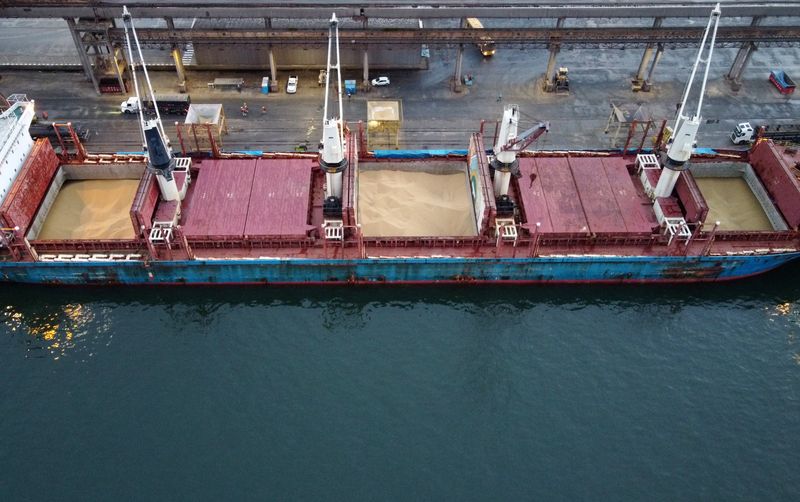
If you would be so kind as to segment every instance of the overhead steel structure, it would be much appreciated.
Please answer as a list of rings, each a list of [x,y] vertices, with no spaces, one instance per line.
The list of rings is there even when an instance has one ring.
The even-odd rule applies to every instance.
[[[625,1],[603,0],[552,0],[533,3],[528,0],[479,1],[475,0],[374,0],[362,3],[350,0],[293,0],[274,5],[270,2],[223,0],[161,0],[157,2],[136,0],[9,0],[0,5],[0,17],[54,18],[59,17],[75,17],[116,18],[125,4],[136,18],[191,17],[222,18],[266,17],[279,18],[324,18],[332,11],[340,18],[366,17],[371,18],[398,18],[421,19],[475,17],[482,18],[560,18],[704,17],[715,2],[704,0],[635,0]],[[729,17],[776,16],[797,16],[800,2],[794,0],[749,1],[745,0],[722,0],[720,4]]]
[[[533,28],[485,29],[479,32],[469,29],[339,29],[340,36],[351,44],[418,44],[422,41],[427,44],[445,44],[476,43],[487,37],[497,43],[538,47],[545,47],[555,42],[565,45],[591,47],[600,45],[612,48],[643,46],[653,43],[661,43],[673,47],[687,47],[696,46],[703,36],[703,28],[663,28],[634,27],[616,28]],[[256,43],[290,44],[305,43],[325,44],[327,39],[327,31],[310,29],[257,30],[237,29],[194,29],[142,28],[138,32],[142,43],[159,44],[176,42]],[[800,26],[743,26],[739,27],[720,27],[717,37],[719,46],[736,46],[744,42],[755,42],[780,46],[800,45]],[[122,29],[110,29],[109,33],[113,41],[119,42],[125,38]]]
[[[648,90],[657,63],[666,48],[695,46],[702,39],[702,28],[664,27],[669,18],[705,17],[715,3],[704,0],[548,0],[534,4],[527,0],[478,1],[474,0],[373,0],[363,5],[351,0],[292,0],[275,5],[270,2],[224,0],[162,0],[158,2],[135,0],[9,0],[0,3],[0,17],[65,18],[71,31],[87,76],[98,87],[98,80],[92,69],[113,59],[118,70],[121,63],[114,56],[125,38],[115,21],[124,4],[137,19],[156,18],[166,20],[166,28],[141,29],[139,33],[142,44],[170,45],[181,87],[186,84],[180,49],[194,42],[268,45],[271,76],[276,79],[275,60],[272,47],[276,45],[323,44],[327,41],[327,29],[273,29],[272,19],[325,19],[332,13],[344,21],[356,21],[361,29],[341,27],[340,34],[352,46],[363,47],[363,69],[365,86],[369,79],[367,49],[368,44],[408,44],[449,45],[459,47],[454,82],[460,82],[462,47],[486,36],[499,45],[549,48],[549,58],[543,81],[551,76],[560,49],[565,46],[602,47],[644,47],[645,51],[633,81],[633,90]],[[800,0],[773,0],[769,1],[721,0],[720,4],[727,18],[745,18],[739,25],[719,27],[717,46],[740,47],[726,78],[737,87],[752,54],[760,46],[800,45]],[[502,19],[550,19],[551,28],[493,27],[479,31],[467,29],[389,29],[370,26],[369,19],[423,20],[448,19],[462,20],[468,17],[494,19],[497,26],[502,26]],[[176,29],[173,18],[240,18],[264,20],[264,30],[216,29]],[[565,22],[590,18],[626,18],[653,19],[651,26],[629,27],[574,27],[581,22]],[[786,17],[796,16],[793,24]]]

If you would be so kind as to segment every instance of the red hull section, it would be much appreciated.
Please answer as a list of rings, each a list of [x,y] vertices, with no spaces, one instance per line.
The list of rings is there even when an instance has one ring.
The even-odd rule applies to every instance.
[[[11,234],[7,262],[130,259],[156,263],[160,261],[262,259],[344,260],[419,259],[524,259],[572,257],[695,258],[720,256],[731,257],[768,253],[785,254],[800,250],[800,185],[794,175],[791,154],[768,142],[758,142],[749,156],[694,159],[698,163],[749,163],[772,202],[772,210],[788,229],[769,231],[718,231],[704,222],[710,209],[690,173],[682,176],[672,197],[657,201],[661,216],[685,218],[689,233],[673,234],[661,223],[637,171],[636,156],[586,152],[580,155],[539,152],[519,158],[520,178],[513,180],[509,193],[517,208],[511,233],[500,234],[490,172],[481,136],[475,134],[467,157],[430,160],[429,164],[464,174],[464,185],[471,195],[478,233],[470,237],[391,236],[363,237],[358,226],[358,163],[368,158],[370,169],[424,169],[428,161],[416,159],[385,160],[358,156],[352,135],[348,141],[350,157],[343,181],[342,232],[338,238],[325,239],[322,209],[325,177],[314,156],[283,154],[268,156],[194,160],[186,197],[180,204],[161,202],[155,176],[144,174],[130,212],[137,237],[131,240],[38,241],[29,233],[50,185],[60,165],[48,143],[39,143],[0,211],[5,223],[21,227]],[[74,168],[114,170],[116,160],[93,156],[85,159],[66,161]],[[168,220],[180,209],[178,224],[166,240],[153,239],[155,222]],[[580,279],[504,279],[501,273],[488,282],[584,282]],[[622,275],[609,280],[597,273],[587,282],[642,282]],[[678,277],[664,276],[654,280],[674,282],[717,279],[682,275]],[[390,282],[409,283],[450,282],[449,276],[432,280],[409,280],[401,275]],[[481,276],[466,269],[455,274],[465,278]],[[297,282],[276,277],[269,283]]]

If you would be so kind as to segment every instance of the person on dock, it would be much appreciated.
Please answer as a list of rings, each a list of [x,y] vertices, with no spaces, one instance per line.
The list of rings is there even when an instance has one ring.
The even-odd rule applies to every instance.
[[[240,109],[241,113],[243,117],[247,117],[248,113],[249,113],[249,109],[246,102],[244,102]]]

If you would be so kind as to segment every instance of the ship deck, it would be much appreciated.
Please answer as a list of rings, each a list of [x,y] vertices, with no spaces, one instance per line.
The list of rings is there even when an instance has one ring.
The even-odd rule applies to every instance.
[[[197,178],[190,187],[184,200],[181,220],[186,238],[205,238],[212,236],[231,238],[243,238],[247,236],[259,236],[305,238],[312,227],[309,221],[311,197],[313,162],[306,159],[230,159],[226,160],[203,160],[196,162]]]
[[[608,233],[650,233],[659,226],[652,208],[652,203],[639,185],[638,190],[628,168],[630,160],[625,158],[577,157],[572,158],[562,157],[548,158],[520,158],[519,165],[521,175],[517,184],[518,197],[527,228],[532,229],[539,222],[539,233],[585,233],[589,234]]]
[[[681,176],[672,197],[651,201],[646,184],[655,180],[636,171],[636,157],[599,153],[572,155],[539,153],[519,158],[520,177],[513,180],[509,194],[516,204],[512,233],[506,233],[509,218],[498,216],[488,162],[480,135],[475,134],[466,157],[422,159],[381,159],[358,156],[355,139],[349,142],[350,160],[343,181],[341,233],[326,238],[323,214],[325,176],[314,156],[294,154],[216,159],[195,157],[189,171],[192,180],[181,203],[161,201],[155,175],[146,171],[141,158],[112,162],[100,157],[68,162],[58,159],[48,142],[38,142],[0,212],[4,227],[20,229],[6,260],[35,261],[37,255],[57,259],[106,259],[122,255],[151,260],[266,258],[314,258],[337,259],[382,258],[489,258],[641,256],[731,255],[800,250],[797,230],[800,225],[800,188],[792,153],[770,143],[758,144],[747,156],[732,162],[730,156],[696,161],[729,175],[732,167],[747,171],[761,188],[757,199],[767,207],[772,229],[731,231],[706,224],[709,207],[690,171]],[[464,212],[475,230],[458,234],[393,235],[389,232],[367,233],[359,224],[359,203],[370,204],[366,183],[359,189],[359,173],[379,169],[438,173],[463,177],[454,184],[466,199],[456,207],[434,203],[435,211],[416,216],[417,220],[434,219],[449,211]],[[130,212],[133,238],[47,239],[38,234],[62,183],[77,179],[140,179]],[[387,202],[388,212],[411,212],[393,204],[416,191],[404,181],[389,188],[396,200]],[[666,229],[666,214],[683,216],[688,229],[676,239]],[[176,223],[173,233],[159,233],[160,225]],[[427,195],[436,198],[438,184]],[[179,182],[187,175],[176,171]]]

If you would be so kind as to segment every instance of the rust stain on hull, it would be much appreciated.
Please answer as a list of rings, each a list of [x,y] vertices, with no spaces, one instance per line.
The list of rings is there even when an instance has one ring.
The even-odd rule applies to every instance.
[[[673,267],[667,267],[662,274],[662,278],[667,279],[709,280],[718,278],[725,270],[721,262],[710,264],[684,265]]]

